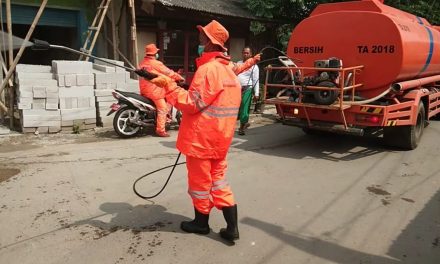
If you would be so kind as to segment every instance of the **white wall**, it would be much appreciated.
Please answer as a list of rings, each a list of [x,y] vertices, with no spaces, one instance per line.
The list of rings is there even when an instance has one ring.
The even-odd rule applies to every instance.
[[[137,32],[138,55],[138,59],[140,63],[143,60],[144,56],[145,45],[153,43],[156,44],[156,32],[152,32],[142,31],[142,29],[138,29]]]
[[[230,46],[229,50],[228,52],[234,62],[235,62],[242,59],[242,51],[245,46],[245,39],[243,38],[232,38],[229,40]]]

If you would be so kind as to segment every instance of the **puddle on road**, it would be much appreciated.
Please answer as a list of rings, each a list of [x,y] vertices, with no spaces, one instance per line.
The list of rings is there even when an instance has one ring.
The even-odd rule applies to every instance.
[[[0,183],[7,180],[12,177],[20,173],[20,171],[19,169],[11,168],[0,168]]]

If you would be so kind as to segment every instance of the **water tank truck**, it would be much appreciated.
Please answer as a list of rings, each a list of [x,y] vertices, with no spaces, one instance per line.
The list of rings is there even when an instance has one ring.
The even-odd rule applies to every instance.
[[[364,0],[319,5],[308,17],[296,26],[292,33],[287,49],[288,58],[301,63],[291,65],[266,67],[268,76],[274,72],[285,71],[288,78],[281,82],[275,83],[266,78],[265,89],[278,89],[289,92],[284,96],[280,92],[276,98],[266,98],[266,103],[276,105],[278,114],[284,124],[302,127],[306,133],[313,133],[320,130],[359,135],[377,131],[383,131],[384,142],[388,145],[408,149],[415,149],[429,120],[440,113],[440,27],[433,26],[425,19],[388,6],[377,0]]]

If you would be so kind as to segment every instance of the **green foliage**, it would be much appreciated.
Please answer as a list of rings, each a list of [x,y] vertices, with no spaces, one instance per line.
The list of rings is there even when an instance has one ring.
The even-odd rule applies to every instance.
[[[48,2],[48,6],[72,7],[83,8],[91,7],[91,2],[93,1],[87,0],[74,0],[76,1],[68,0],[51,0],[49,1]],[[12,0],[11,3],[14,4],[32,4],[39,5],[43,2],[40,0]]]
[[[346,2],[351,0],[244,0],[245,6],[254,14],[259,17],[275,20],[278,25],[276,31],[278,39],[278,47],[285,49],[289,38],[294,26],[304,19],[307,18],[317,5],[324,3]],[[385,0],[385,4],[389,5],[402,10],[427,19],[431,24],[440,25],[440,0]],[[250,30],[256,35],[265,31],[266,29],[264,23],[256,22],[252,22]]]
[[[402,10],[413,14],[427,19],[431,24],[436,25],[440,25],[440,1],[436,0],[423,0],[425,1],[419,0],[386,0],[385,3],[386,4]]]

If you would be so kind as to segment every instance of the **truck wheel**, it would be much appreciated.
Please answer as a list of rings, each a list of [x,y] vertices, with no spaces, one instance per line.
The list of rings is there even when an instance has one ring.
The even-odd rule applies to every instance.
[[[404,149],[411,150],[415,149],[418,145],[421,139],[425,125],[425,108],[422,102],[420,102],[418,107],[416,124],[412,126],[384,127],[384,140],[387,145]]]
[[[337,97],[337,95],[336,91],[332,90],[314,90],[313,93],[314,102],[317,104],[322,105],[329,105],[333,104]],[[328,81],[324,81],[319,83],[318,82],[317,86],[325,87],[329,87],[332,88],[337,86],[332,82]]]

